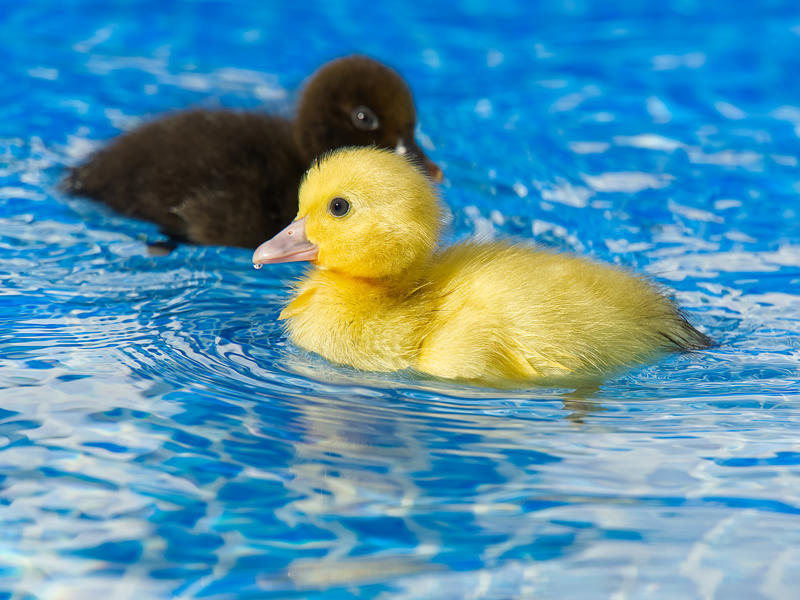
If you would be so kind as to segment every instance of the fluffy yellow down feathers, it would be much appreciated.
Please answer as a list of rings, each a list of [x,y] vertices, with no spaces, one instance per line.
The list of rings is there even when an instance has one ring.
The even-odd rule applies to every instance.
[[[620,269],[581,258],[507,242],[483,243],[469,242],[438,250],[442,211],[437,194],[425,176],[400,155],[372,148],[349,148],[333,152],[308,171],[300,187],[298,216],[287,228],[255,251],[254,265],[310,259],[314,265],[297,284],[294,298],[281,314],[293,342],[332,361],[370,371],[391,371],[410,368],[439,377],[500,385],[524,381],[538,382],[569,377],[598,378],[653,358],[662,352],[706,348],[712,341],[689,324],[670,300],[648,281]]]

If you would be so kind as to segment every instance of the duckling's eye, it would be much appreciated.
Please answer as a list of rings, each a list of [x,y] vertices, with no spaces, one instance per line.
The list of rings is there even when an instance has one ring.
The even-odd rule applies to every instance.
[[[335,217],[340,217],[345,216],[349,212],[350,208],[350,203],[345,199],[340,197],[336,197],[330,201],[328,211]]]
[[[351,113],[351,119],[355,127],[363,131],[371,131],[376,130],[379,126],[379,122],[378,118],[372,110],[365,106],[357,106]]]

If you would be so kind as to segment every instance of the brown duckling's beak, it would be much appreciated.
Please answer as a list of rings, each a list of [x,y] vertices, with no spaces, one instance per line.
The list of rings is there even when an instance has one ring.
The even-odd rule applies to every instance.
[[[315,261],[318,255],[318,247],[308,241],[305,231],[306,216],[294,221],[272,238],[259,246],[255,251],[252,259],[254,267],[259,268],[264,264],[268,264],[301,261]]]
[[[439,183],[443,181],[443,173],[441,169],[425,155],[414,139],[407,140],[404,138],[400,138],[395,149],[396,153],[402,155],[408,154],[423,164],[425,172],[426,170],[433,181]]]

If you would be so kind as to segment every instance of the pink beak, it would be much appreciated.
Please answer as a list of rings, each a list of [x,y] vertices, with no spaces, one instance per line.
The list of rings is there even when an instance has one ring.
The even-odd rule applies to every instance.
[[[306,237],[305,228],[306,217],[294,221],[272,238],[259,246],[253,254],[253,265],[259,267],[264,264],[268,264],[301,261],[315,261],[318,255],[318,247],[309,242]]]
[[[440,183],[442,182],[444,178],[442,169],[435,163],[426,157],[425,160],[425,165],[431,177],[435,182]]]

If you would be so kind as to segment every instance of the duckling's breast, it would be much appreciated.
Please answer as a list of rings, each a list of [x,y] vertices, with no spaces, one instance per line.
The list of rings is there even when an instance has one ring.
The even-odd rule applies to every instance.
[[[298,346],[321,355],[332,362],[349,365],[362,370],[391,371],[406,369],[412,366],[417,350],[420,334],[426,319],[426,306],[408,302],[407,293],[382,286],[369,281],[342,276],[332,272],[319,270],[313,272],[298,288],[298,293],[280,316],[287,321],[286,327],[292,341]]]

